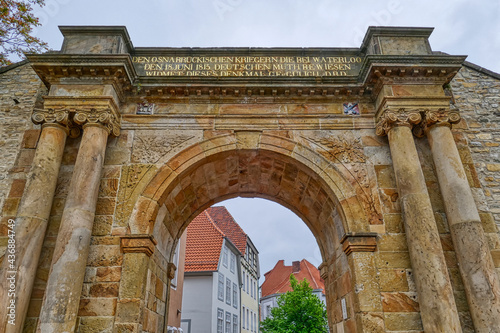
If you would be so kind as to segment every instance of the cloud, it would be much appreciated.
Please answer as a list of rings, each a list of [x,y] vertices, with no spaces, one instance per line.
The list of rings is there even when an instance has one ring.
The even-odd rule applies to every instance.
[[[290,210],[278,204],[268,200],[256,198],[252,199],[248,198],[236,198],[218,203],[216,206],[225,206],[236,221],[250,237],[257,248],[259,252],[261,275],[272,269],[278,260],[284,259],[286,264],[290,265],[292,261],[300,260],[305,258],[318,267],[322,261],[318,245],[312,233],[303,221]]]

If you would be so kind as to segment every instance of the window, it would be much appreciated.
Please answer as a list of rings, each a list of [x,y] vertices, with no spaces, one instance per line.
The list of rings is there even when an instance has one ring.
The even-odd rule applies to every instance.
[[[257,288],[256,281],[254,281],[254,299],[257,299]]]
[[[254,331],[257,332],[257,316],[255,312],[253,316],[254,322]]]
[[[227,312],[226,313],[226,318],[225,333],[231,333],[231,313]]]
[[[226,278],[226,303],[230,305],[231,305],[231,282],[229,278]]]
[[[246,316],[247,316],[246,320],[246,324],[247,330],[250,329],[249,322],[249,310],[247,307],[246,312]]]
[[[238,316],[233,314],[233,333],[237,333],[238,331]]]
[[[242,290],[245,291],[245,273],[243,270],[242,275]]]
[[[223,265],[226,267],[228,267],[228,248],[225,246],[224,245],[223,252]]]
[[[243,305],[242,310],[242,328],[245,329],[245,308]]]
[[[246,277],[247,291],[246,289],[248,295],[249,291],[249,277],[247,273]]]
[[[271,313],[271,305],[266,305],[266,319]]]
[[[220,273],[219,272],[218,279],[218,299],[222,301],[224,301],[224,275]]]
[[[238,307],[238,296],[237,287],[236,283],[233,283],[233,307],[236,308]]]
[[[230,271],[234,273],[235,272],[236,262],[236,255],[232,252],[231,251],[230,267]]]
[[[250,312],[251,320],[250,318],[251,326],[251,332],[255,331],[254,330],[254,324],[253,317],[254,319],[253,312],[253,311]]]
[[[224,315],[224,311],[222,309],[218,308],[217,311],[217,333],[224,333],[223,330]]]
[[[177,286],[177,278],[178,274],[179,260],[180,241],[178,241],[176,248],[174,253],[173,262],[176,268],[175,272],[174,277],[171,281],[171,288],[175,290]]]
[[[254,287],[253,283],[253,279],[250,279],[250,295],[253,299],[253,292],[254,294],[253,285]]]

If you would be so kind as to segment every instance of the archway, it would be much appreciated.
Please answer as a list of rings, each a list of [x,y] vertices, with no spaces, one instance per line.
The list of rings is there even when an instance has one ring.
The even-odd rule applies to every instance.
[[[288,208],[301,218],[316,238],[323,260],[321,267],[322,275],[325,280],[329,321],[331,325],[346,319],[356,323],[355,311],[361,310],[357,300],[360,295],[353,292],[357,273],[352,256],[347,257],[341,244],[347,235],[366,233],[369,229],[367,214],[357,194],[356,183],[348,178],[349,170],[332,162],[308,147],[289,138],[261,132],[246,131],[225,134],[207,139],[184,150],[165,163],[154,176],[138,198],[130,219],[129,227],[131,235],[153,236],[158,243],[156,247],[166,262],[171,262],[177,242],[190,221],[205,209],[218,202],[235,197],[260,197],[276,202]],[[351,311],[347,318],[337,314],[342,299],[343,308]],[[148,268],[164,265],[158,258],[154,257]],[[360,266],[371,265],[373,258],[358,258],[366,263]],[[136,269],[133,274],[147,274]]]

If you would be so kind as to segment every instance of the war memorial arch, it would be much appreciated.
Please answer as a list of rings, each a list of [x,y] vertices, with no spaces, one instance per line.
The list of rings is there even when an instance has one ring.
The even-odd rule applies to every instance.
[[[15,289],[0,288],[0,332],[165,332],[169,311],[169,287],[176,268],[172,261],[176,244],[190,221],[205,209],[222,200],[240,196],[267,198],[292,210],[307,224],[317,241],[324,261],[319,268],[325,282],[330,332],[497,332],[500,327],[500,241],[497,227],[500,223],[499,97],[500,75],[464,61],[466,57],[434,52],[429,45],[430,28],[370,27],[359,48],[155,48],[134,47],[125,27],[60,26],[64,39],[61,51],[28,56],[26,61],[1,70],[3,128],[11,137],[0,148],[3,155],[1,185],[2,223],[0,248],[3,254],[1,284]]]

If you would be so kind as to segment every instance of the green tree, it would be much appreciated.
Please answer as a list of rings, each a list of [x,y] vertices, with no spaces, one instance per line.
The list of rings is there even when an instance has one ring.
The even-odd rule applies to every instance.
[[[39,20],[33,15],[33,5],[44,6],[44,0],[0,0],[0,66],[7,65],[11,63],[9,56],[14,54],[23,57],[24,52],[31,53],[38,53],[48,49],[47,44],[38,38],[33,36],[33,28],[40,25]]]
[[[290,277],[290,281],[293,291],[280,295],[277,301],[278,307],[271,309],[271,315],[261,323],[261,331],[264,333],[328,333],[328,326],[325,306],[318,297],[312,293],[312,289],[306,279],[298,282],[293,273]]]

